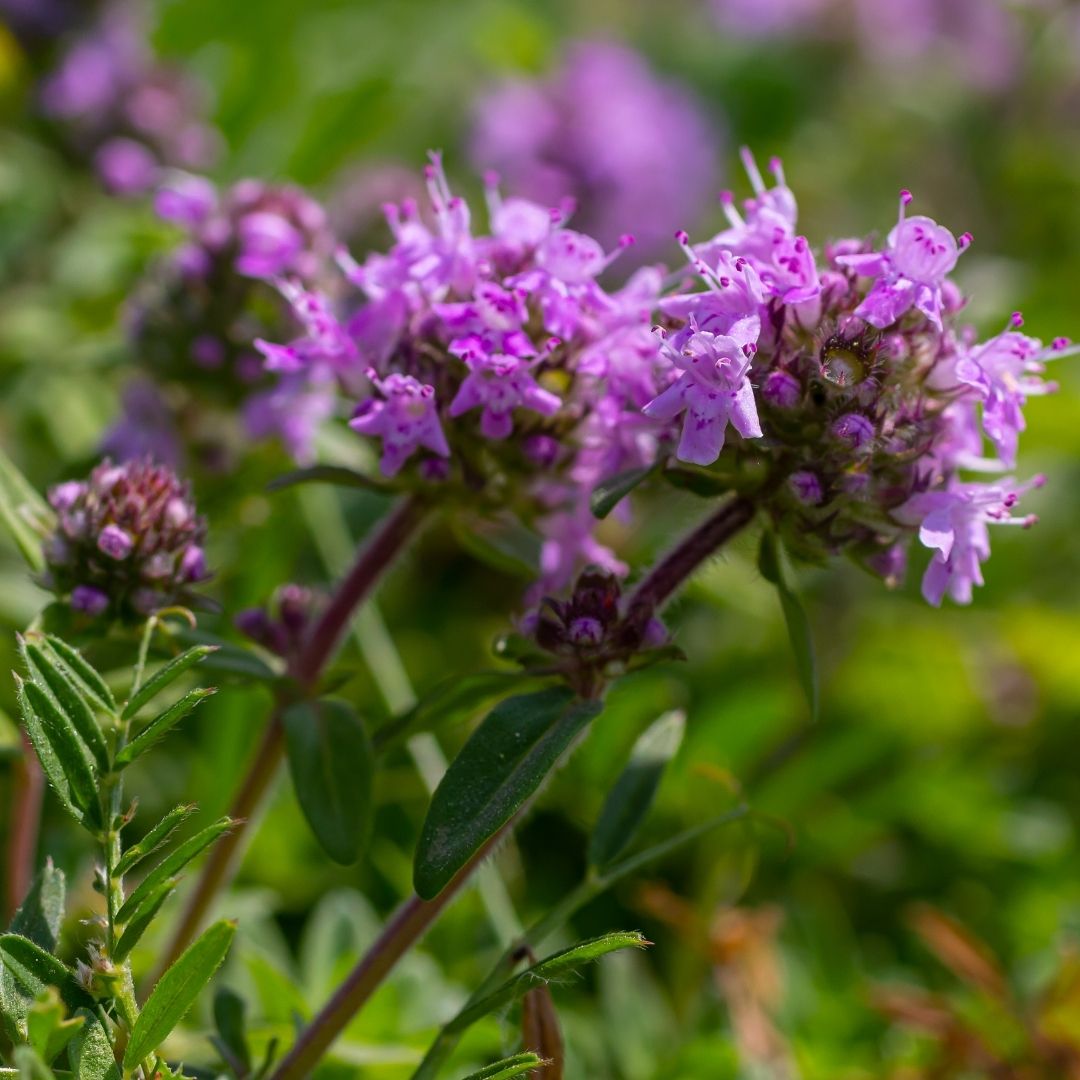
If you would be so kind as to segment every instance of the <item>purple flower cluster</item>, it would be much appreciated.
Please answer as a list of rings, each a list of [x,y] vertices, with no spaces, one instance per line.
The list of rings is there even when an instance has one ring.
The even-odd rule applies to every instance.
[[[140,619],[168,605],[191,602],[191,588],[208,577],[203,550],[205,523],[196,513],[189,491],[168,468],[145,461],[116,465],[107,459],[93,470],[87,480],[63,482],[50,490],[47,497],[57,516],[57,526],[43,547],[47,568],[41,583],[71,604],[72,610],[85,615]]]
[[[182,445],[213,461],[219,455],[229,423],[205,424],[208,405],[242,410],[250,437],[279,437],[294,456],[306,457],[312,432],[333,406],[333,394],[304,377],[293,377],[284,388],[268,377],[252,344],[254,338],[286,333],[291,321],[290,306],[268,282],[286,276],[294,282],[314,281],[335,247],[321,207],[297,188],[244,180],[221,193],[207,179],[175,172],[156,190],[155,207],[160,217],[184,229],[185,239],[168,260],[154,269],[134,299],[129,312],[129,335],[135,354],[154,384],[140,383],[126,395],[123,418],[107,439],[106,447],[124,458],[150,453],[159,460],[177,461]],[[171,429],[171,440],[163,440],[163,432]]]
[[[108,189],[118,194],[137,194],[150,190],[159,179],[163,166],[203,169],[213,163],[219,151],[220,135],[203,119],[204,107],[200,90],[186,75],[153,59],[137,11],[125,3],[108,4],[93,24],[72,43],[55,69],[44,79],[40,92],[42,111],[62,125],[71,146],[92,159],[96,170]]]
[[[684,89],[658,79],[642,56],[631,49],[611,42],[583,41],[570,44],[559,70],[543,81],[516,80],[496,87],[478,104],[472,137],[471,155],[478,169],[496,169],[514,191],[548,205],[570,194],[577,202],[576,222],[604,244],[614,244],[622,231],[633,231],[643,255],[661,250],[678,224],[696,220],[705,208],[716,177],[718,136],[701,107]],[[679,167],[658,167],[658,156],[677,163]]]
[[[860,52],[872,62],[875,78],[892,73],[910,82],[913,65],[919,65],[962,82],[980,92],[1001,92],[1013,83],[1025,51],[1025,31],[1019,5],[1005,0],[907,0],[903,3],[891,3],[880,0],[709,0],[714,19],[724,35],[755,39],[824,37],[830,39],[853,36]],[[1044,15],[1059,6],[1052,3],[1030,5]]]
[[[437,155],[426,172],[433,221],[426,221],[412,201],[385,208],[395,241],[390,250],[357,263],[341,252],[338,260],[363,301],[341,309],[326,296],[287,279],[281,283],[304,332],[286,345],[258,340],[268,368],[288,380],[335,384],[359,402],[350,425],[359,435],[379,441],[382,474],[400,488],[437,485],[444,499],[462,492],[477,509],[511,509],[543,530],[542,568],[547,584],[562,585],[584,561],[623,570],[612,554],[594,540],[588,500],[592,487],[611,471],[649,463],[655,454],[657,426],[639,411],[658,391],[659,358],[649,327],[661,280],[659,269],[640,269],[620,291],[604,289],[597,279],[631,239],[624,236],[611,254],[591,237],[566,226],[566,211],[518,198],[502,199],[493,185],[488,186],[490,233],[475,232],[467,203],[450,191]]]
[[[1061,338],[1047,346],[1021,333],[1018,312],[1003,331],[983,343],[955,320],[964,298],[949,276],[972,237],[954,235],[928,217],[908,215],[911,193],[901,192],[899,220],[879,250],[860,240],[840,240],[818,256],[796,229],[796,205],[778,162],[772,163],[773,183],[768,185],[749,154],[743,154],[754,191],[741,212],[725,197],[729,228],[695,248],[679,237],[703,290],[690,288],[661,300],[661,351],[668,368],[668,385],[643,410],[658,421],[682,423],[676,458],[704,467],[723,458],[734,471],[736,488],[756,494],[796,553],[813,560],[846,550],[891,581],[903,572],[906,542],[913,533],[934,554],[922,585],[925,598],[937,606],[946,593],[959,603],[969,602],[989,553],[989,524],[1031,524],[1035,518],[1014,514],[1019,497],[1042,479],[1023,484],[999,475],[1014,466],[1026,399],[1053,389],[1043,378],[1046,362],[1068,350]],[[971,478],[979,472],[996,474],[989,483]]]

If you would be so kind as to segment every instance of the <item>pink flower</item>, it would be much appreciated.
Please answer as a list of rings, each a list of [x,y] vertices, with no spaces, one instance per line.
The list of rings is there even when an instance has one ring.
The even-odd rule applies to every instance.
[[[877,278],[867,298],[855,309],[855,314],[881,329],[890,326],[913,307],[926,316],[937,329],[942,329],[941,315],[944,306],[942,288],[945,279],[955,266],[959,255],[972,242],[968,233],[962,236],[959,244],[949,230],[925,216],[905,217],[905,209],[912,199],[911,192],[901,191],[898,223],[889,234],[885,251],[878,253],[839,255],[835,261],[840,265],[852,268],[858,275]]]
[[[450,451],[438,416],[434,387],[419,382],[415,377],[394,373],[381,380],[373,370],[368,374],[376,389],[383,395],[382,399],[369,399],[360,405],[349,426],[360,434],[380,438],[384,447],[380,465],[384,475],[391,477],[397,474],[409,458],[419,449],[426,449],[441,457],[449,457]]]
[[[997,484],[955,483],[946,490],[930,491],[913,496],[896,513],[901,521],[919,522],[919,541],[935,553],[923,578],[922,591],[925,600],[938,607],[946,593],[958,604],[971,603],[974,586],[984,584],[980,565],[990,557],[989,524],[1008,524],[1028,528],[1038,520],[1032,515],[1021,518],[1013,517],[1012,512],[1022,493],[1045,483],[1041,475],[1020,486],[1010,479]]]

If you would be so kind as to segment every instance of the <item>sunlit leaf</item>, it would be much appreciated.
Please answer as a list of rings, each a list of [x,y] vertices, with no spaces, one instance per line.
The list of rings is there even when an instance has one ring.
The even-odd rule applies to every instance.
[[[235,933],[235,923],[221,920],[194,941],[158,981],[137,1020],[123,1058],[124,1069],[134,1069],[157,1048],[181,1021],[225,958]]]
[[[130,764],[154,745],[204,700],[218,692],[213,688],[199,688],[191,691],[149,722],[142,731],[129,742],[116,756],[115,763],[117,767],[122,768]]]

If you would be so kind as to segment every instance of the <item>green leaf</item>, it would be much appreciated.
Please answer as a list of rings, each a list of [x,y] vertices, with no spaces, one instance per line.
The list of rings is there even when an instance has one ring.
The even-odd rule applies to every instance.
[[[503,521],[494,522],[454,516],[450,518],[451,531],[461,547],[479,561],[504,574],[526,578],[531,581],[536,578],[540,552],[540,538],[536,533],[517,522],[508,523]]]
[[[629,762],[617,780],[603,806],[589,845],[589,864],[600,871],[613,862],[632,841],[650,809],[667,764],[679,749],[685,728],[685,715],[680,711],[672,711],[663,715],[650,726],[635,743]]]
[[[459,1033],[484,1016],[497,1011],[517,1000],[538,984],[558,979],[586,964],[593,962],[610,953],[627,948],[643,948],[650,944],[639,932],[615,932],[580,943],[547,958],[526,969],[460,1012],[446,1027],[450,1033]]]
[[[579,700],[568,689],[556,688],[513,697],[498,704],[475,731],[447,771],[433,797],[418,845],[414,866],[414,883],[418,894],[426,900],[435,897],[482,846],[508,822],[536,790],[580,732],[601,710],[600,702]]]
[[[65,1048],[85,1022],[84,1017],[76,1016],[69,1019],[55,988],[50,987],[30,1008],[27,1018],[28,1039],[30,1044],[45,1063],[51,1063]]]
[[[93,1007],[93,1000],[77,983],[72,972],[61,961],[29,939],[16,934],[0,935],[0,960],[12,976],[17,987],[34,1000],[51,986],[58,988],[62,999],[69,1008]]]
[[[191,945],[163,975],[152,992],[135,1025],[123,1059],[124,1068],[131,1070],[155,1051],[178,1024],[224,960],[235,933],[235,922],[222,921],[213,925]]]
[[[216,651],[207,655],[203,663],[204,671],[222,675],[234,676],[244,680],[274,681],[280,676],[253,651],[200,629],[193,631],[183,627],[177,633],[176,640],[186,645],[210,645],[215,647]]]
[[[762,536],[758,564],[762,577],[777,587],[790,642],[794,653],[799,680],[809,705],[812,718],[817,721],[819,714],[819,682],[810,624],[801,602],[789,582],[778,540],[772,531],[766,530]]]
[[[78,651],[56,636],[47,635],[45,639],[47,646],[57,659],[67,668],[69,676],[86,696],[90,698],[101,711],[109,713],[116,713],[116,703],[111,691],[101,676],[82,656]]]
[[[115,921],[122,924],[130,921],[166,881],[178,874],[180,870],[233,826],[231,819],[224,817],[181,844],[155,867],[133,891],[116,914]]]
[[[731,473],[726,473],[684,463],[677,465],[670,465],[662,469],[660,474],[671,486],[702,497],[711,498],[728,493],[732,489],[734,477]]]
[[[172,683],[183,673],[216,650],[216,646],[206,645],[198,645],[186,650],[154,673],[124,707],[121,718],[127,720],[136,715],[140,709]]]
[[[381,492],[390,491],[389,485],[368,475],[344,466],[328,464],[318,464],[289,472],[274,479],[267,486],[267,491],[280,491],[300,484],[311,483],[324,483]]]
[[[59,708],[53,698],[32,681],[26,683],[16,675],[18,696],[27,733],[46,774],[62,801],[81,822],[84,815],[95,821],[99,818],[96,775],[90,754],[71,721]]]
[[[593,489],[590,499],[590,505],[593,516],[599,519],[606,518],[616,506],[654,471],[655,465],[631,469],[614,475],[604,480]]]
[[[80,1009],[75,1015],[84,1017],[85,1024],[68,1045],[68,1059],[74,1076],[80,1080],[122,1080],[108,1035],[97,1015],[86,1009]]]
[[[375,753],[385,753],[398,746],[414,733],[430,730],[437,726],[464,718],[490,700],[526,680],[519,671],[485,671],[463,676],[453,676],[441,682],[411,708],[385,725],[374,733],[372,739]]]
[[[511,1080],[511,1078],[525,1075],[544,1064],[543,1060],[534,1053],[528,1052],[503,1059],[465,1077],[464,1080]]]
[[[245,1030],[246,1024],[245,1019],[246,1007],[242,998],[228,987],[222,986],[215,993],[213,1005],[214,1020],[220,1042],[240,1067],[244,1074],[251,1071],[251,1058]]]
[[[48,859],[43,869],[34,880],[28,893],[13,918],[10,928],[10,932],[26,937],[51,953],[55,949],[63,921],[66,889],[65,874]]]
[[[199,688],[191,691],[156,717],[116,755],[115,763],[118,768],[123,768],[130,764],[154,745],[178,723],[182,720],[200,703],[217,692],[216,688]]]
[[[50,860],[34,881],[26,897],[12,920],[10,932],[32,942],[50,954],[55,950],[63,919],[65,898],[65,878],[63,872],[55,868]],[[0,1016],[10,1041],[14,1042],[27,1038],[26,1019],[37,993],[22,988],[6,965],[0,963]]]
[[[51,509],[4,452],[0,449],[0,517],[26,562],[38,574],[45,569],[42,551],[42,538],[56,517]]]
[[[112,959],[118,963],[126,959],[145,932],[165,902],[175,889],[179,879],[174,877],[167,879],[151,891],[142,902],[121,935],[113,950]]]
[[[172,810],[139,841],[124,852],[116,866],[117,875],[122,876],[128,873],[154,852],[164,845],[172,834],[195,810],[195,805],[181,805]]]
[[[55,1075],[32,1048],[24,1045],[15,1047],[13,1058],[18,1070],[19,1080],[55,1080]]]
[[[51,696],[59,709],[63,712],[101,771],[106,772],[109,768],[109,755],[104,736],[92,709],[77,686],[64,669],[51,655],[34,642],[19,636],[19,648],[30,675],[34,682]]]
[[[370,740],[360,719],[347,703],[332,698],[311,702],[299,702],[289,707],[283,715],[290,771],[300,805],[315,836],[328,855],[338,863],[349,864],[357,860],[366,841],[370,824],[373,780],[373,754]]]

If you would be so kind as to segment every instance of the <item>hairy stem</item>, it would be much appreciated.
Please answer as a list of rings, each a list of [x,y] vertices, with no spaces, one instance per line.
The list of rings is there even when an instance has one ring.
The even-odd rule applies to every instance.
[[[513,825],[512,820],[485,842],[438,896],[429,901],[413,896],[399,907],[379,935],[319,1013],[301,1033],[293,1047],[271,1075],[270,1080],[304,1080],[351,1020],[361,1009],[404,954],[421,939],[437,918]]]
[[[340,645],[352,616],[419,529],[427,514],[422,502],[409,497],[397,505],[379,524],[374,534],[360,550],[352,566],[310,632],[302,650],[289,669],[302,693],[310,694]],[[284,756],[284,730],[281,717],[286,700],[279,697],[258,748],[238,788],[228,812],[236,824],[212,849],[194,889],[188,898],[177,929],[163,957],[161,971],[173,963],[198,932],[217,893],[229,879],[246,834],[246,825],[256,814]]]
[[[4,924],[8,923],[28,892],[33,879],[44,791],[44,776],[34,750],[23,732],[23,753],[13,767],[11,818],[5,871]]]
[[[716,552],[751,521],[756,509],[753,502],[743,496],[734,496],[722,505],[719,510],[691,532],[641,580],[627,602],[625,621],[627,633],[632,637],[641,637],[653,617],[699,566]]]

